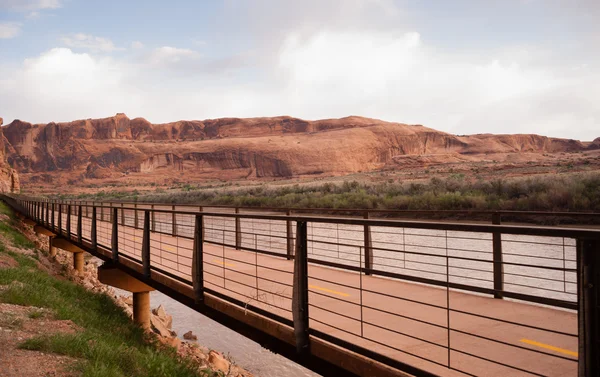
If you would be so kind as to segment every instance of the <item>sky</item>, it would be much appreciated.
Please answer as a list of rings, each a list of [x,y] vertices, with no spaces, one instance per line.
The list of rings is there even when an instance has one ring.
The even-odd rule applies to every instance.
[[[157,123],[188,119],[290,115],[306,119],[336,118],[354,115],[425,126],[454,134],[499,133],[531,133],[590,141],[600,136],[600,0],[278,0],[148,1],[74,0],[0,0],[0,115],[6,124],[14,119],[42,123],[111,116],[121,112]]]

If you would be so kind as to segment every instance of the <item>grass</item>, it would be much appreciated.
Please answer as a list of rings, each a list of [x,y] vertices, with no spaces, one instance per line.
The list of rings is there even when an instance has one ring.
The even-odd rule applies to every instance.
[[[354,181],[346,181],[341,184],[299,185],[280,187],[261,186],[243,189],[204,189],[146,194],[125,191],[101,192],[96,195],[82,195],[77,198],[136,200],[154,202],[208,205],[227,205],[245,207],[327,208],[344,209],[447,210],[508,210],[531,211],[600,211],[600,173],[581,173],[523,178],[486,180],[480,177],[468,177],[462,174],[452,174],[444,178],[433,177],[429,181],[405,183],[391,180],[383,183],[361,183]]]
[[[18,267],[4,269],[0,269],[0,285],[8,286],[0,292],[0,302],[50,309],[55,319],[72,321],[82,330],[75,333],[59,333],[47,336],[37,336],[23,342],[20,347],[24,349],[55,353],[69,356],[79,359],[74,368],[84,376],[137,376],[141,377],[152,376],[160,377],[174,376],[191,377],[219,375],[209,371],[199,371],[189,362],[178,358],[174,349],[160,345],[137,326],[130,319],[107,295],[88,291],[82,287],[70,281],[58,279],[36,268],[36,262],[33,258],[7,250],[5,245],[0,244],[0,253],[8,254],[18,262]],[[0,232],[6,239],[15,241],[25,247],[31,247],[30,243],[22,241],[20,233],[8,224],[2,223]],[[43,315],[42,311],[34,311],[28,317],[37,318]],[[0,212],[7,212],[6,204],[0,202]]]

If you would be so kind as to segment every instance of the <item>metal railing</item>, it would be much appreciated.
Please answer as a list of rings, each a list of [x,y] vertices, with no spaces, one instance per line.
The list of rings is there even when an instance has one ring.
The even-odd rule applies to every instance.
[[[296,344],[299,354],[311,354],[308,338],[315,337],[396,368],[418,375],[473,375],[595,376],[598,370],[598,305],[597,282],[600,269],[600,231],[588,229],[500,225],[496,216],[491,225],[398,220],[259,213],[248,210],[230,210],[150,204],[131,206],[125,203],[107,205],[53,202],[16,198],[15,203],[40,224],[73,241],[109,251],[115,264],[123,257],[142,266],[145,276],[150,277],[153,271],[194,288],[197,301],[208,293],[295,329]]]

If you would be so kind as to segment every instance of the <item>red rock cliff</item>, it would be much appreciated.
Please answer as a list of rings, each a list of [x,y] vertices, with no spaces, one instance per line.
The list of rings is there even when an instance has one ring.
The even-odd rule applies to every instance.
[[[130,119],[122,113],[110,118],[81,120],[65,123],[33,124],[16,120],[4,128],[9,145],[7,160],[21,171],[27,173],[52,173],[68,172],[70,177],[103,178],[132,173],[152,175],[161,172],[186,175],[184,177],[239,178],[285,177],[320,174],[336,175],[375,170],[387,166],[399,164],[404,157],[429,155],[467,157],[496,153],[547,153],[579,151],[594,147],[575,140],[559,139],[535,135],[494,135],[484,134],[459,137],[418,125],[409,125],[359,117],[310,121],[285,116],[266,118],[226,118],[153,124],[142,118]]]
[[[20,188],[20,184],[18,175],[16,171],[8,164],[5,154],[7,143],[5,142],[5,138],[2,131],[4,127],[1,127],[4,119],[0,118],[0,193],[6,193],[19,192]]]

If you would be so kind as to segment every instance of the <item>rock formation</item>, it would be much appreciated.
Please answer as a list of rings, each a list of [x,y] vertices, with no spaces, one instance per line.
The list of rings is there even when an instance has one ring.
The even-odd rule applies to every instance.
[[[0,193],[12,193],[20,191],[20,183],[18,175],[16,171],[8,164],[5,153],[7,143],[3,134],[2,129],[3,120],[4,119],[0,118]]]
[[[58,182],[68,180],[72,184],[88,179],[116,178],[131,174],[151,182],[158,178],[169,177],[186,180],[209,179],[249,179],[335,175],[400,168],[406,163],[417,164],[424,160],[472,161],[488,154],[549,153],[576,152],[600,148],[598,141],[586,143],[574,140],[552,138],[536,135],[496,135],[484,134],[459,136],[437,131],[420,125],[409,125],[353,116],[339,119],[308,121],[285,116],[266,118],[228,118],[153,124],[142,118],[130,119],[122,113],[109,118],[81,120],[65,123],[33,124],[16,120],[5,127],[5,135],[8,142],[8,161],[31,181],[47,181],[49,175]]]

